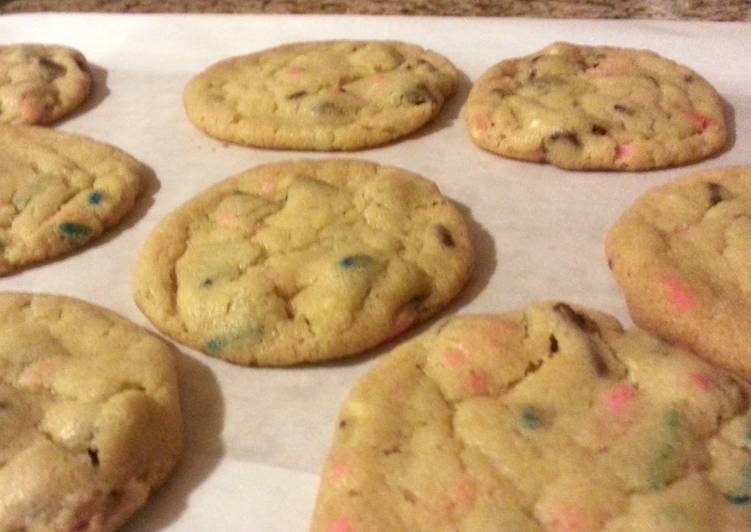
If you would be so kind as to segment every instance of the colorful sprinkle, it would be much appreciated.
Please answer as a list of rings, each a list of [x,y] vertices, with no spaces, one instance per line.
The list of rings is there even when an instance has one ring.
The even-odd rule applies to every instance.
[[[725,496],[726,500],[732,504],[741,506],[747,504],[751,501],[751,497],[747,495],[738,495],[726,494]]]
[[[214,283],[213,279],[209,278],[207,278],[201,283],[200,287],[203,288],[207,288],[212,287]]]
[[[349,256],[344,258],[339,261],[340,266],[346,269],[350,269],[354,268],[365,267],[371,265],[374,261],[374,259],[368,255],[355,255],[353,256]]]
[[[263,194],[267,196],[273,194],[276,190],[276,181],[270,179],[266,179],[260,183],[260,189]]]
[[[83,240],[91,236],[91,229],[87,226],[69,222],[63,222],[58,227],[58,231],[60,235],[77,241]]]
[[[99,191],[94,191],[96,192],[93,192],[89,195],[87,200],[89,204],[94,205],[99,205],[103,199],[104,197],[103,193]]]
[[[526,428],[531,430],[535,430],[542,427],[544,423],[542,418],[540,414],[535,410],[530,408],[526,408],[522,413],[521,418],[522,425]]]
[[[286,73],[289,77],[293,78],[297,78],[305,72],[305,69],[300,67],[293,67],[288,69],[287,69]]]
[[[207,350],[214,352],[223,349],[229,342],[228,338],[222,337],[215,337],[206,342],[205,346]]]
[[[708,375],[701,373],[691,374],[690,379],[695,386],[704,392],[708,392],[712,391],[715,387],[714,381]]]
[[[584,518],[579,509],[569,506],[560,509],[553,520],[550,530],[554,532],[583,532],[586,528]]]
[[[686,112],[686,116],[691,123],[694,124],[699,131],[702,132],[709,128],[717,126],[717,122],[713,119],[709,117],[690,112]]]
[[[682,428],[682,415],[678,410],[674,409],[670,409],[665,413],[664,420],[665,423],[669,428],[674,430]]]
[[[21,111],[25,119],[29,123],[37,123],[43,115],[43,109],[31,94],[27,94],[22,96],[19,103],[20,105]]]
[[[630,157],[634,152],[634,144],[620,144],[622,145],[617,145],[615,151],[615,155],[616,159],[625,159]]]
[[[615,416],[621,416],[629,409],[637,395],[637,391],[635,387],[628,383],[619,383],[609,390],[605,396],[604,401],[606,410],[611,414]]]
[[[330,528],[329,527],[329,532],[354,532],[354,529],[350,521],[346,519],[340,519],[332,524]]]
[[[455,348],[449,350],[444,354],[445,362],[448,367],[453,369],[457,369],[463,365],[466,361],[466,353],[460,349]]]
[[[662,282],[669,292],[669,298],[674,309],[679,312],[686,312],[692,310],[698,305],[698,298],[686,285],[680,278],[670,275],[662,277]]]
[[[746,440],[751,443],[751,427],[749,427],[746,432]]]
[[[484,373],[474,370],[470,370],[468,377],[468,385],[473,395],[489,395],[489,388],[487,376]]]
[[[492,123],[489,117],[485,115],[476,115],[473,119],[474,124],[477,129],[482,131],[486,130],[491,127]]]
[[[472,505],[477,498],[478,490],[477,481],[470,479],[465,479],[457,484],[448,494],[450,511],[456,512],[457,511],[461,512]]]
[[[351,468],[347,464],[339,462],[332,465],[329,471],[329,477],[330,481],[336,484],[341,484],[348,477],[351,472]]]

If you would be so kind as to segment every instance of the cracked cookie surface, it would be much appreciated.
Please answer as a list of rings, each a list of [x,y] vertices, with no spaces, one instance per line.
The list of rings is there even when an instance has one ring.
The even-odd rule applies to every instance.
[[[588,169],[643,170],[688,164],[708,157],[725,147],[727,136],[722,100],[712,86],[692,70],[647,50],[580,46],[567,43],[555,43],[528,57],[503,61],[490,69],[473,85],[466,106],[465,117],[471,138],[480,147],[507,157],[537,162],[546,162],[565,169]]]
[[[181,450],[181,420],[174,360],[171,346],[114,313],[78,300],[56,296],[0,293],[0,515],[0,529],[11,531],[109,531],[117,529],[144,503],[152,490],[162,483],[176,463]]]
[[[68,114],[82,104],[89,95],[91,84],[91,77],[86,60],[82,54],[76,50],[62,46],[30,44],[0,45],[0,122],[14,124],[49,124]]]
[[[689,175],[647,192],[627,210],[609,232],[605,248],[613,271],[625,295],[632,318],[636,324],[661,336],[688,346],[714,363],[738,372],[751,380],[751,331],[748,325],[751,321],[751,166],[706,171]]]
[[[462,289],[471,271],[473,250],[467,225],[458,209],[440,194],[434,183],[403,170],[355,160],[330,159],[289,161],[257,167],[214,186],[173,212],[153,232],[140,255],[135,276],[137,304],[159,329],[178,340],[208,354],[242,365],[287,365],[349,356],[377,345],[436,313]]]
[[[322,479],[312,528],[313,532],[487,531],[732,532],[751,531],[751,420],[748,399],[751,386],[686,351],[639,330],[623,331],[618,321],[607,315],[559,302],[533,305],[519,312],[497,315],[455,317],[396,349],[357,384],[342,410],[333,446]]]
[[[433,118],[456,89],[457,73],[452,64],[442,56],[414,45],[387,41],[330,41],[291,44],[219,62],[194,78],[185,89],[184,102],[188,117],[197,127],[215,138],[239,144],[268,148],[303,150],[354,150],[383,144],[417,130]]]
[[[148,170],[130,156],[118,149],[82,136],[68,134],[41,127],[0,125],[0,275],[7,274],[25,266],[61,255],[90,243],[105,231],[121,220],[133,207]]]

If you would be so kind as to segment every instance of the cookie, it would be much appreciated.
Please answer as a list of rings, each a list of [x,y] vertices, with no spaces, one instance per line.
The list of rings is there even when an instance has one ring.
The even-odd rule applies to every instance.
[[[446,99],[454,93],[457,85],[457,72],[451,63],[440,55],[411,44],[383,41],[332,41],[291,44],[219,62],[194,78],[185,89],[184,102],[188,117],[199,129],[218,139],[244,145],[265,148],[304,150],[354,150],[380,145],[409,134],[423,126],[438,114]]]
[[[700,172],[648,191],[627,210],[609,232],[605,247],[612,269],[625,295],[632,318],[636,324],[661,336],[688,346],[714,363],[740,373],[751,380],[751,331],[748,326],[751,321],[751,167],[738,167]]]
[[[29,44],[0,45],[0,123],[21,124],[31,125],[52,123],[80,106],[89,96],[91,85],[91,77],[86,60],[82,54],[76,50],[62,46]]]
[[[395,349],[355,387],[340,415],[333,448],[323,475],[311,531],[315,532],[488,531],[735,532],[751,530],[751,415],[748,401],[751,385],[683,350],[640,330],[624,331],[614,317],[559,302],[533,305],[519,312],[497,315],[456,317]]]
[[[116,314],[82,301],[56,296],[0,293],[0,466],[0,529],[8,531],[114,531],[146,501],[150,493],[166,479],[181,453],[181,421],[174,359],[171,346]]]
[[[650,51],[620,48],[579,46],[566,43],[555,43],[530,56],[503,61],[489,69],[473,86],[467,102],[465,116],[471,138],[480,147],[510,158],[549,163],[567,169],[645,170],[692,163],[710,156],[723,148],[727,137],[723,103],[715,89],[695,72]]]
[[[0,124],[0,275],[7,274],[27,265],[55,257],[87,244],[121,220],[133,207],[147,172],[146,168],[130,156],[115,148],[84,137],[33,126],[9,126]]]
[[[155,230],[143,248],[135,273],[135,299],[140,308],[162,332],[207,354],[238,364],[279,366],[337,358],[356,354],[395,336],[437,312],[459,292],[469,277],[473,256],[468,226],[455,206],[440,194],[434,183],[401,169],[355,160],[332,159],[288,161],[257,167],[212,187],[172,213]]]

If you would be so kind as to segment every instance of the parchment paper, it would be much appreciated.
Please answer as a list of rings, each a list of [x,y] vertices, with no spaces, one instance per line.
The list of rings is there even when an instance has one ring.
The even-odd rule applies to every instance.
[[[209,185],[257,164],[303,156],[328,156],[226,146],[203,135],[189,124],[182,109],[181,91],[191,76],[217,60],[292,41],[340,38],[402,39],[429,47],[449,57],[464,74],[460,91],[431,127],[396,144],[349,155],[403,167],[435,180],[443,192],[463,207],[473,224],[478,253],[475,276],[459,300],[443,314],[512,310],[538,299],[563,299],[611,312],[630,325],[625,305],[607,267],[603,249],[604,234],[625,207],[643,191],[679,175],[705,168],[751,163],[751,78],[748,67],[750,23],[481,19],[331,16],[171,16],[29,14],[0,17],[0,44],[25,41],[68,44],[82,50],[94,66],[96,85],[92,103],[57,128],[83,134],[121,147],[150,166],[156,174],[135,212],[105,240],[76,254],[0,280],[0,289],[68,294],[106,306],[154,331],[132,301],[131,273],[138,251],[158,220]],[[567,172],[542,165],[510,161],[477,149],[469,140],[459,113],[472,79],[503,58],[529,54],[556,40],[648,48],[696,69],[725,97],[735,133],[730,148],[718,157],[690,167],[643,173]],[[126,531],[303,531],[308,527],[321,467],[331,440],[338,409],[352,385],[393,343],[350,361],[305,368],[272,370],[235,367],[180,346],[179,367],[186,426],[186,453],[174,476],[127,526]]]

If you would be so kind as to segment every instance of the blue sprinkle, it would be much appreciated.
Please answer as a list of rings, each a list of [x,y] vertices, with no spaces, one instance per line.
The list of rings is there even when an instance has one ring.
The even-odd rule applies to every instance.
[[[224,348],[228,344],[228,340],[223,337],[216,337],[211,339],[205,344],[207,350],[212,351],[218,351]]]
[[[369,265],[373,263],[373,258],[368,255],[355,255],[343,258],[339,263],[343,268],[348,269],[359,267],[364,267]]]
[[[63,222],[58,227],[58,231],[62,236],[77,240],[82,240],[88,238],[91,234],[91,230],[88,226],[67,222]]]
[[[729,502],[735,505],[740,505],[740,506],[748,504],[751,500],[751,498],[747,495],[736,495],[726,494],[725,497]]]
[[[543,421],[540,415],[535,411],[531,409],[525,409],[522,414],[522,423],[527,429],[535,430],[543,426]]]
[[[94,191],[96,192],[91,193],[88,198],[88,203],[94,205],[99,205],[105,196],[100,192],[98,191]]]

